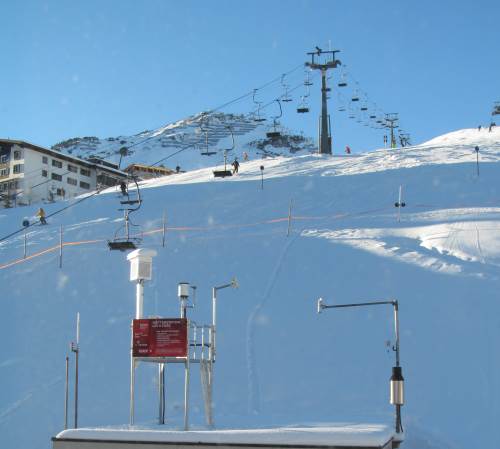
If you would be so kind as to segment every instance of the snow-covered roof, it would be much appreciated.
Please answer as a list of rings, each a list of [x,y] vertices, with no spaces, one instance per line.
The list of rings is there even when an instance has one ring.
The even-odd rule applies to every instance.
[[[187,431],[157,430],[134,428],[87,428],[66,430],[58,434],[54,439],[60,439],[119,441],[184,443],[195,443],[212,445],[216,444],[257,446],[258,445],[274,446],[307,447],[321,446],[328,447],[383,447],[393,439],[394,431],[385,425],[375,424],[364,424],[342,423],[331,425],[327,427],[292,427],[261,429]]]

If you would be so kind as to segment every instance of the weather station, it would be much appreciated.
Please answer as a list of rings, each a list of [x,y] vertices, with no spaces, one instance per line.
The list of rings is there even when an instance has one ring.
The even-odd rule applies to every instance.
[[[212,287],[211,304],[211,324],[198,324],[188,316],[188,310],[195,309],[197,288],[187,282],[178,283],[177,294],[180,310],[179,317],[144,317],[144,284],[153,278],[153,260],[157,251],[150,249],[138,249],[128,254],[127,259],[130,263],[130,281],[135,283],[135,317],[131,322],[130,369],[130,415],[129,424],[125,426],[92,428],[76,427],[62,431],[52,439],[52,449],[162,449],[174,447],[185,449],[194,446],[198,449],[211,449],[215,446],[222,446],[227,449],[307,449],[396,449],[402,441],[402,430],[400,408],[403,403],[403,381],[399,358],[399,336],[398,301],[388,301],[357,304],[327,305],[320,299],[317,306],[319,312],[327,308],[390,304],[394,307],[396,336],[396,363],[391,380],[391,403],[396,406],[396,434],[389,426],[376,424],[334,424],[318,427],[280,427],[257,429],[216,429],[213,416],[213,400],[214,366],[217,354],[216,341],[218,293],[222,290],[239,287],[236,277],[226,283]],[[158,420],[156,425],[135,424],[135,404],[136,370],[145,363],[158,365]],[[165,367],[169,364],[180,364],[184,366],[184,421],[182,429],[165,427],[166,400],[165,395]],[[206,424],[203,428],[190,429],[189,417],[191,372],[195,365],[199,366]]]

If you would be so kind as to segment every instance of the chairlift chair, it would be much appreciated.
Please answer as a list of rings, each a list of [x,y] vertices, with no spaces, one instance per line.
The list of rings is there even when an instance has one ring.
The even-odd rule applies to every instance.
[[[215,178],[219,177],[223,178],[227,177],[232,176],[232,171],[227,169],[227,152],[225,149],[224,154],[224,170],[215,170],[214,169],[213,174]]]
[[[125,207],[119,210],[124,210],[124,225],[116,230],[113,240],[108,240],[108,246],[110,250],[115,250],[124,251],[136,249],[138,245],[142,242],[142,238],[134,237],[130,237],[130,226],[137,226],[130,222],[130,214],[140,209],[142,201],[138,184],[136,177],[132,177],[135,184],[135,197],[130,190],[127,190],[127,199],[119,202]],[[123,229],[126,231],[123,237],[118,237],[119,232]]]
[[[301,98],[301,102],[298,106],[297,109],[297,113],[308,113],[309,111],[309,107],[306,100],[306,96],[302,96]]]
[[[293,100],[290,95],[289,92],[289,86],[284,81],[286,74],[283,74],[281,78],[281,84],[284,89],[284,93],[281,98],[281,101],[286,102],[290,102]]]
[[[262,103],[256,100],[255,97],[256,94],[258,89],[254,89],[253,94],[253,101],[257,108],[255,112],[254,111],[254,116],[253,121],[259,123],[266,121],[266,118],[262,116],[261,117],[260,111]]]
[[[307,87],[309,87],[313,85],[313,83],[310,78],[310,72],[308,69],[306,72],[306,78],[304,82],[304,85]]]
[[[277,138],[281,136],[281,132],[277,130],[277,126],[279,125],[278,119],[282,116],[282,110],[281,103],[279,99],[274,100],[278,103],[280,110],[280,114],[277,116],[273,116],[273,120],[272,131],[268,131],[266,134],[267,137],[273,139]]]

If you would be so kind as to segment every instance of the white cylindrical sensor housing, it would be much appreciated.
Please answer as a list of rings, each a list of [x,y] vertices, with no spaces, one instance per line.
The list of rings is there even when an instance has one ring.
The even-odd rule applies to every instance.
[[[190,287],[189,283],[185,282],[182,282],[178,284],[178,297],[180,298],[184,298],[184,299],[189,297],[189,287]]]

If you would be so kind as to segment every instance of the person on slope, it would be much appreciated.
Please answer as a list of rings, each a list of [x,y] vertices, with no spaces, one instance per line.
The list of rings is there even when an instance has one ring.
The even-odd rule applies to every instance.
[[[248,161],[249,159],[248,153],[246,151],[244,152],[243,153],[243,159],[244,161]]]
[[[351,154],[351,150],[349,146],[347,144],[345,148],[345,153],[347,154]]]
[[[237,159],[238,158],[235,158],[232,164],[233,168],[233,174],[237,174],[238,172],[239,167],[239,163]]]
[[[40,207],[36,214],[37,217],[39,218],[41,226],[42,225],[46,225],[47,223],[46,219],[45,218],[45,213],[44,209]]]

